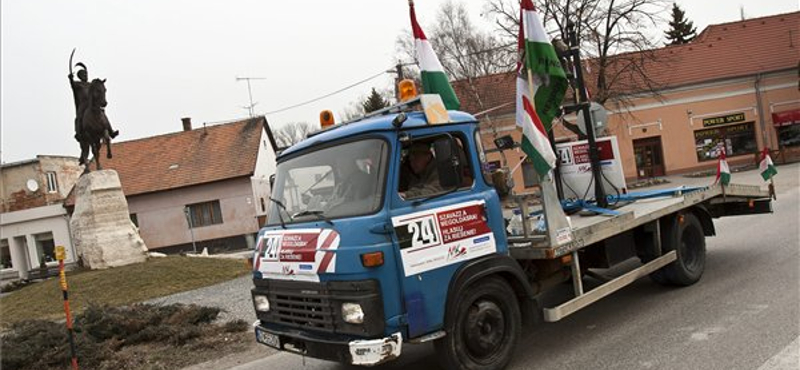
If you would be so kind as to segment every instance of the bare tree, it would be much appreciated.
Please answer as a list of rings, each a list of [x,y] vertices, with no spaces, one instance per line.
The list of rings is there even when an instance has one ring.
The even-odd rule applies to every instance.
[[[587,86],[593,89],[593,100],[602,104],[611,99],[626,104],[627,100],[626,96],[633,93],[649,92],[655,95],[661,86],[647,75],[647,65],[656,61],[656,56],[653,50],[656,46],[656,41],[646,33],[650,30],[659,27],[663,20],[658,14],[667,8],[667,0],[538,0],[537,3],[544,22],[553,37],[566,41],[568,24],[572,23],[581,40],[581,51],[584,57],[592,59],[585,65],[592,70],[587,75]],[[519,6],[517,0],[487,0],[486,12],[493,16],[498,31],[508,39],[516,39],[519,26]],[[668,63],[669,61],[661,59],[659,63]]]
[[[423,27],[432,46],[450,79],[461,80],[492,74],[510,71],[514,66],[516,55],[512,44],[503,42],[491,33],[481,31],[472,23],[465,5],[460,2],[449,1],[442,4],[431,27]],[[402,59],[407,60],[415,60],[414,40],[410,31],[406,31],[396,39],[396,47]]]
[[[431,26],[422,28],[431,31],[426,34],[444,69],[450,79],[466,81],[467,89],[460,92],[470,94],[481,112],[494,107],[485,107],[484,98],[476,88],[474,79],[483,76],[512,71],[516,63],[516,41],[503,40],[492,33],[481,31],[471,20],[468,12],[463,2],[446,1],[439,9],[435,21]],[[401,60],[415,60],[414,38],[409,30],[397,37],[396,46]],[[485,114],[482,120],[492,131],[497,138],[496,127],[489,114]],[[412,70],[410,75],[418,80],[418,72]]]
[[[307,122],[297,122],[295,123],[289,123],[282,126],[273,132],[275,140],[279,148],[287,148],[305,139],[307,135],[317,129]]]

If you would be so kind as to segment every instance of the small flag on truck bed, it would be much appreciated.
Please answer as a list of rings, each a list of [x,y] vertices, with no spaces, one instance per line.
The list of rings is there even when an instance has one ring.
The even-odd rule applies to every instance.
[[[777,170],[773,163],[769,154],[769,149],[765,147],[762,152],[761,159],[759,165],[759,170],[762,177],[764,181],[768,181],[777,174]]]
[[[730,183],[731,175],[730,169],[726,159],[725,149],[720,147],[720,155],[718,164],[717,173],[715,183],[721,183],[724,187]]]

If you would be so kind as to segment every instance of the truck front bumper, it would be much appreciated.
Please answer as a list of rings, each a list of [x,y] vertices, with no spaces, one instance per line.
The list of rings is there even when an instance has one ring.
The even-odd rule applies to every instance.
[[[316,337],[294,330],[278,330],[261,326],[260,320],[253,323],[257,342],[279,350],[291,352],[311,357],[355,365],[374,366],[394,359],[400,356],[402,347],[402,334],[398,332],[383,338],[367,340],[333,340]]]

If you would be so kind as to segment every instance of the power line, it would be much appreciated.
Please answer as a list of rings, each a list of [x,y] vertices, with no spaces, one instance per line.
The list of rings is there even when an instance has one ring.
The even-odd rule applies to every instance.
[[[362,80],[327,94],[306,101],[265,113],[266,114],[273,114],[278,113],[312,103],[323,99],[339,93],[354,87],[372,80],[383,75],[387,72],[383,69],[382,71]]]
[[[385,70],[352,84],[327,94],[299,103],[264,113],[266,115],[278,113],[282,112],[310,104],[347,90],[372,80],[383,75],[385,73],[395,72],[392,70]],[[501,45],[495,47],[477,51],[463,55],[458,57],[463,58],[502,49],[517,44],[515,43],[511,43],[507,44]],[[407,66],[419,64],[415,61],[413,62],[399,61],[397,65]],[[455,56],[442,59],[450,59],[457,58]]]

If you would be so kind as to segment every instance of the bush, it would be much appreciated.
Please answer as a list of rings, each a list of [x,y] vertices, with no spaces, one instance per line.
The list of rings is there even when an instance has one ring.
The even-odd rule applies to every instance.
[[[219,308],[177,304],[165,305],[138,304],[127,307],[116,307],[90,305],[85,312],[75,318],[75,337],[81,368],[124,368],[117,365],[131,361],[116,355],[123,347],[147,343],[158,343],[175,347],[182,346],[206,334],[213,334],[220,331],[233,332],[247,327],[245,322],[240,320],[218,326],[210,324],[216,319],[220,312]],[[0,369],[60,369],[69,364],[71,356],[65,324],[39,320],[25,320],[12,325],[2,336],[2,357],[0,361]]]

